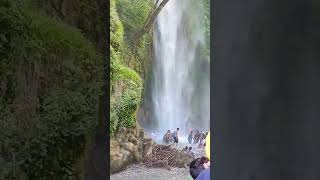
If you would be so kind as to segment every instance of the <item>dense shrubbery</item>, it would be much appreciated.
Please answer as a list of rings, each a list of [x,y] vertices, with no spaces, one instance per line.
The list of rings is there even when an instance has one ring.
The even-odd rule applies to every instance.
[[[125,30],[124,36],[129,43],[130,38],[139,30],[143,27],[145,21],[153,5],[153,1],[149,0],[138,0],[134,1],[128,0],[117,0],[116,5],[117,11]]]
[[[103,34],[103,28],[104,24],[103,23],[102,9],[102,4],[104,0],[23,0],[27,6],[31,6],[40,9],[48,15],[52,17],[57,17],[61,19],[65,22],[81,30],[85,36],[87,38],[92,41],[99,51],[103,50],[103,45],[104,39],[102,38]]]
[[[143,38],[135,45],[135,36],[138,31],[141,30],[150,12],[154,2],[150,0],[138,0],[134,1],[128,0],[117,0],[116,5],[117,11],[119,15],[120,20],[123,25],[124,32],[124,36],[123,57],[123,62],[131,68],[138,72],[140,76],[144,79],[146,78],[147,72],[150,66],[151,61],[152,47],[152,34],[145,34]]]
[[[97,53],[91,42],[86,39],[80,31],[67,25],[61,21],[41,15],[33,13],[18,5],[13,1],[0,0],[0,24],[1,28],[0,33],[0,126],[1,130],[0,137],[0,179],[11,179],[15,178],[22,179],[81,179],[82,170],[85,148],[98,121],[98,99],[101,92],[102,68],[102,59]]]
[[[118,1],[111,0],[111,8],[110,10],[111,18],[110,24],[111,52],[111,113],[110,130],[111,134],[115,134],[120,127],[132,127],[136,121],[136,110],[140,104],[143,85],[141,77],[145,78],[146,73],[151,61],[152,45],[152,39],[150,34],[146,34],[135,46],[133,40],[135,34],[142,28],[150,10],[153,2],[151,1],[140,0],[136,1],[122,0],[116,0]]]
[[[119,56],[115,52],[111,46],[111,96],[110,103],[111,101],[110,122],[110,133],[112,134],[116,132],[120,127],[130,127],[135,124],[136,119],[135,115],[135,111],[136,111],[140,102],[141,96],[142,84],[142,80],[136,72],[122,64],[119,60]]]
[[[111,26],[110,30],[111,42],[110,50],[111,54],[111,94],[110,131],[111,134],[115,134],[120,127],[132,127],[135,123],[136,120],[135,113],[140,103],[142,86],[142,81],[139,75],[133,70],[128,67],[123,63],[124,53],[123,30],[122,24],[119,18],[116,10],[115,1],[111,0]]]

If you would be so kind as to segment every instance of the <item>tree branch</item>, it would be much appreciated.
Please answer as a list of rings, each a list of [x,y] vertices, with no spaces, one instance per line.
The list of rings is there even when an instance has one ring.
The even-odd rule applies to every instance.
[[[55,12],[56,12],[57,16],[58,16],[63,19],[66,17],[62,14],[61,10],[62,6],[62,4],[64,2],[60,2],[59,9],[53,0],[49,0],[49,2],[51,6],[51,9],[52,7]]]
[[[142,29],[135,34],[135,41],[134,39],[135,44],[137,43],[144,34],[149,33],[150,30],[156,18],[159,14],[163,8],[168,2],[170,0],[162,0],[158,7],[157,6],[159,0],[157,0],[153,8],[149,14]]]

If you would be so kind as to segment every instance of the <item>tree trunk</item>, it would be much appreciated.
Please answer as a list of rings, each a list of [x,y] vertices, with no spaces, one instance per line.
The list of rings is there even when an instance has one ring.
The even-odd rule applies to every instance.
[[[147,33],[149,33],[152,26],[156,18],[159,14],[163,8],[168,2],[170,0],[165,0],[161,1],[161,2],[158,7],[157,4],[158,4],[158,0],[157,0],[153,8],[149,14],[148,18],[147,18],[143,27],[143,28],[134,35],[135,36],[134,39],[135,44],[137,44],[142,36]]]

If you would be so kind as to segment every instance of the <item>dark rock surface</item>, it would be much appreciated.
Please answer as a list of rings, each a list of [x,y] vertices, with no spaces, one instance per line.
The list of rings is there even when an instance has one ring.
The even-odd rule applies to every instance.
[[[235,180],[300,180],[304,179],[313,180],[320,178],[320,143],[319,139],[320,115],[320,53],[317,49],[319,42],[319,3],[315,1],[282,0],[250,0],[246,1],[230,0],[214,1],[213,18],[213,45],[214,49],[211,80],[212,86],[211,115],[213,130],[213,147],[215,166],[212,179]]]

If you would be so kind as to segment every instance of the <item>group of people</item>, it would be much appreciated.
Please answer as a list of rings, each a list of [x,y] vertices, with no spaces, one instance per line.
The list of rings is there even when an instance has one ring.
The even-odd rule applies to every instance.
[[[170,133],[172,132],[169,130],[166,132],[163,138],[164,142],[169,143],[173,141],[173,143],[177,148],[178,142],[179,132],[179,128],[177,128],[175,132],[174,130],[174,133]]]
[[[187,154],[190,158],[195,159],[195,155],[192,150],[192,149],[191,145],[190,147],[187,146],[182,150],[187,153]]]
[[[189,166],[190,174],[194,180],[210,180],[210,132],[206,133],[207,138],[206,136],[205,140],[207,145],[205,148],[205,151],[207,156],[203,156],[200,158],[195,159],[191,162]]]
[[[194,132],[192,129],[189,134],[188,140],[190,145],[191,144],[195,144],[199,142],[199,148],[205,147],[206,145],[205,140],[208,134],[208,132],[204,133],[203,131],[199,132],[201,131],[197,130]],[[193,143],[192,142],[193,140]]]
[[[191,130],[188,138],[189,144],[195,144],[199,143],[199,147],[201,148],[206,147],[206,154],[209,157],[203,156],[200,158],[196,158],[191,146],[190,147],[186,146],[182,151],[186,152],[189,157],[193,159],[189,166],[190,174],[194,180],[209,180],[210,178],[210,150],[207,149],[210,145],[210,136],[207,131],[206,133],[202,131],[197,130],[193,131]],[[177,148],[177,145],[179,141],[179,128],[177,128],[172,134],[170,130],[169,130],[164,134],[163,138],[164,142],[169,143],[173,142],[173,143]],[[207,148],[206,146],[206,142],[208,146]]]
[[[186,146],[182,151],[186,152],[189,157],[193,159],[193,160],[189,165],[190,174],[194,180],[209,180],[210,178],[210,133],[197,130],[193,131],[191,129],[188,138],[189,144],[195,144],[199,143],[199,148],[205,148],[206,150],[207,157],[205,156],[200,157],[202,158],[196,158],[191,146],[190,147]],[[168,144],[173,142],[173,146],[177,147],[179,140],[179,128],[177,128],[173,133],[169,130],[165,133],[163,137],[163,141]],[[157,135],[155,134],[160,132],[158,131],[152,133],[152,136],[156,136]]]

